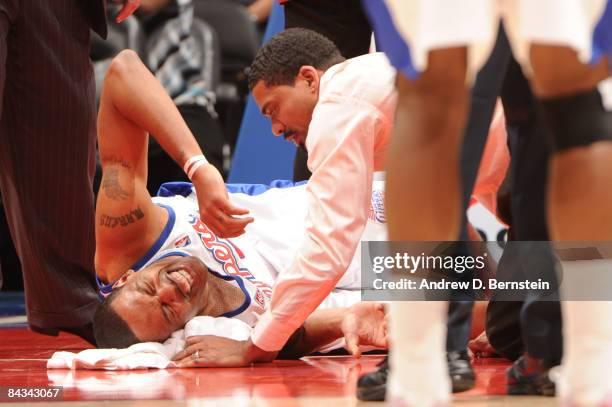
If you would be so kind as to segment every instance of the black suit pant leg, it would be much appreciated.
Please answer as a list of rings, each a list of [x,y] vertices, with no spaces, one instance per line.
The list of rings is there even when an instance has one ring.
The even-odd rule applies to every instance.
[[[73,328],[88,325],[99,302],[96,293],[93,262],[95,249],[92,180],[95,163],[95,123],[94,78],[89,56],[90,28],[80,0],[0,0],[0,139],[0,189],[12,237],[22,265],[29,325],[41,328]]]

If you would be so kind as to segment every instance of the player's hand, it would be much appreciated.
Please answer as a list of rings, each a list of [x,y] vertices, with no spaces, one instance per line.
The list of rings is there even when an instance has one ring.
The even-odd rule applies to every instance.
[[[387,309],[383,303],[371,302],[359,302],[350,307],[348,312],[341,323],[341,327],[346,343],[347,350],[357,359],[361,356],[360,345],[373,346],[383,348],[388,347],[388,338]]]
[[[470,341],[468,345],[469,350],[473,353],[474,356],[479,357],[489,357],[494,356],[496,352],[490,343],[487,336],[486,331],[483,331],[478,337]]]
[[[217,336],[206,335],[204,336],[194,336],[187,338],[185,349],[174,356],[174,360],[178,367],[238,367],[247,366],[255,362],[267,362],[273,360],[276,356],[277,352],[266,352],[256,347],[250,340],[246,341],[239,341]]]
[[[199,207],[200,216],[203,222],[217,235],[224,238],[235,237],[242,235],[246,226],[254,220],[252,217],[244,217],[249,211],[234,205],[230,202],[228,193],[221,175],[217,169],[211,164],[207,164],[200,167],[191,178],[196,190]]]
[[[116,18],[116,22],[119,23],[123,22],[126,18],[133,14],[138,8],[140,6],[141,0],[113,0],[114,2],[119,4],[123,4],[123,6],[119,12]]]

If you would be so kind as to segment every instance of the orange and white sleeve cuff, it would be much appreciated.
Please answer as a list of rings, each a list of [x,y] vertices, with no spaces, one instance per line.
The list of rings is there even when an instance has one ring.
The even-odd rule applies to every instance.
[[[251,333],[251,340],[255,346],[267,352],[273,352],[281,350],[294,332],[296,328],[286,322],[277,320],[269,309],[260,317],[258,322]]]

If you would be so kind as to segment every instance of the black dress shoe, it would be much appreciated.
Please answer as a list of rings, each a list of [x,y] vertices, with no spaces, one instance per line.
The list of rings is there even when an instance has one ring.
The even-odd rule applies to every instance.
[[[468,352],[464,350],[462,351],[451,351],[447,352],[447,356],[448,370],[452,385],[452,389],[453,393],[463,392],[471,389],[475,387],[475,375]]]
[[[378,370],[364,375],[359,378],[357,384],[357,398],[364,401],[385,401],[387,379],[389,371],[388,358],[386,357],[378,366]]]
[[[447,353],[448,370],[452,384],[452,389],[453,393],[469,390],[475,386],[475,375],[467,351],[453,351]],[[387,379],[389,372],[388,358],[385,358],[378,366],[378,370],[364,375],[360,377],[357,383],[357,398],[364,401],[385,401]]]
[[[547,360],[534,358],[525,354],[516,360],[506,373],[507,379],[507,393],[510,395],[528,395],[555,396],[555,383],[550,379],[549,375],[550,369],[560,364],[560,360]]]

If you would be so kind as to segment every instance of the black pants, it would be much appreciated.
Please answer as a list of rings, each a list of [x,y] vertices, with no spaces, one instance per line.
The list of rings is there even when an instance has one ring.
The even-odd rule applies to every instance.
[[[95,125],[94,78],[89,56],[90,28],[80,3],[75,0],[0,0],[0,188],[11,233],[23,270],[28,320],[30,325],[42,328],[79,328],[90,323],[98,302],[94,277],[94,214],[92,184],[95,160]]]
[[[549,241],[546,220],[546,185],[548,173],[549,146],[546,131],[536,112],[535,99],[517,61],[510,60],[501,95],[505,110],[511,155],[510,178],[510,191],[511,239],[519,241]],[[538,295],[531,293],[521,302],[490,302],[487,312],[487,334],[492,345],[500,354],[514,360],[526,351],[533,357],[559,361],[562,355],[562,329],[560,303],[556,301],[541,301]],[[539,277],[546,281],[555,281],[555,260],[551,250],[539,250],[526,256],[521,249],[515,253],[505,252],[498,268],[498,277],[517,280],[527,277],[533,280]]]
[[[500,32],[497,41],[490,57],[478,74],[471,92],[469,113],[462,148],[460,162],[460,172],[463,195],[462,201],[463,226],[459,240],[468,240],[466,211],[473,191],[482,156],[488,136],[490,124],[495,108],[496,100],[502,88],[504,74],[511,52],[504,33]],[[449,304],[449,314],[447,326],[447,351],[466,349],[469,341],[473,301],[454,301]],[[470,253],[460,253],[465,255]]]
[[[225,142],[223,132],[217,119],[212,117],[205,107],[197,105],[182,105],[177,107],[201,148],[206,154],[207,160],[212,164],[225,176],[223,168],[223,147]],[[149,139],[148,174],[148,180],[147,187],[151,195],[155,196],[160,185],[165,182],[172,181],[188,181],[187,177],[182,168],[172,160],[172,158],[160,147],[152,137]]]
[[[360,0],[339,0],[335,1],[321,0],[290,0],[284,5],[285,23],[285,28],[301,27],[315,31],[329,38],[338,48],[343,56],[348,59],[368,53],[372,31],[368,19],[363,11]]]

